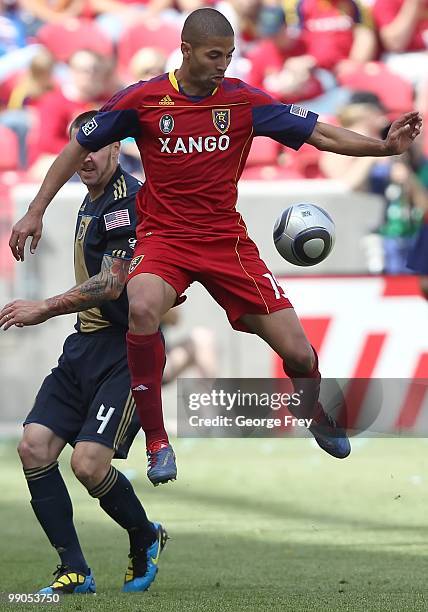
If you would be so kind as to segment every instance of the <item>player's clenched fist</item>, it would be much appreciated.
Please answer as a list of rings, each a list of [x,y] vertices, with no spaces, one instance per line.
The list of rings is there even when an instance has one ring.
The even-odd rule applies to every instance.
[[[17,261],[24,261],[24,251],[26,242],[29,236],[33,236],[30,247],[30,250],[33,254],[41,237],[43,226],[41,213],[30,209],[12,228],[11,236],[9,241],[9,245],[13,255]]]
[[[44,301],[42,300],[16,300],[4,306],[0,313],[0,328],[3,328],[5,331],[14,325],[18,327],[36,325],[45,321],[49,318],[48,310]]]

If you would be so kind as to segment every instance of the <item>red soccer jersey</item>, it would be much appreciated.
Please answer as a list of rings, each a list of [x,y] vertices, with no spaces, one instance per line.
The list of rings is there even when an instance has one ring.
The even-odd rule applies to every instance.
[[[407,51],[413,51],[422,50],[428,48],[428,0],[425,0],[425,6],[421,6],[419,20],[416,25],[413,33],[406,48]],[[373,15],[376,26],[380,29],[392,22],[398,14],[403,3],[403,0],[376,0],[373,10]]]
[[[307,46],[307,53],[315,57],[318,66],[328,69],[333,69],[338,62],[348,58],[352,47],[354,35],[354,26],[364,22],[364,15],[358,0],[299,0],[297,7],[299,21]]]
[[[245,235],[245,227],[235,209],[237,198],[237,183],[242,172],[254,135],[268,136],[297,150],[309,137],[316,123],[317,115],[301,107],[281,104],[263,92],[252,88],[238,79],[226,78],[211,95],[200,98],[188,96],[181,91],[172,72],[145,82],[139,82],[118,93],[103,107],[98,115],[79,130],[77,138],[81,145],[92,151],[128,136],[135,136],[147,179],[137,197],[137,209],[140,221],[137,231],[139,240],[149,233],[187,234],[200,237],[229,233]]]

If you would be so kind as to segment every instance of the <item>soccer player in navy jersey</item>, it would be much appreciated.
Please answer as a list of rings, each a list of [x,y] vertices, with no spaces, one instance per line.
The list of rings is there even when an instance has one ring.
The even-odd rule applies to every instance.
[[[40,592],[68,594],[95,592],[95,581],[86,561],[74,526],[72,504],[57,461],[67,443],[74,446],[70,464],[76,476],[108,516],[129,533],[130,558],[123,589],[127,592],[146,590],[155,579],[159,555],[166,542],[166,532],[161,525],[150,521],[129,480],[111,464],[113,458],[125,458],[140,427],[131,393],[126,348],[128,309],[125,287],[129,264],[133,254],[136,220],[135,197],[142,183],[122,169],[118,162],[120,143],[116,141],[94,153],[88,153],[77,172],[88,190],[77,216],[74,249],[76,285],[62,294],[43,300],[15,300],[0,310],[0,328],[21,327],[40,324],[53,317],[70,313],[77,313],[76,331],[66,339],[58,364],[44,380],[31,410],[25,420],[23,434],[18,449],[31,497],[31,504],[37,519],[60,558],[54,581]],[[88,111],[77,117],[71,125],[71,137],[84,124],[93,119],[97,111]]]
[[[183,24],[181,49],[184,61],[179,69],[144,82],[139,82],[116,94],[92,121],[87,123],[54,162],[26,215],[13,229],[10,241],[11,250],[17,260],[23,260],[25,241],[32,235],[31,250],[35,249],[40,238],[43,213],[57,191],[67,180],[89,150],[96,150],[117,139],[134,136],[148,177],[137,198],[138,222],[136,249],[131,263],[127,289],[130,306],[128,342],[128,358],[134,397],[142,424],[149,415],[161,415],[161,380],[165,352],[158,328],[161,317],[194,279],[200,281],[225,311],[234,329],[256,333],[276,351],[283,361],[285,373],[305,392],[297,416],[313,419],[311,431],[320,446],[327,452],[342,459],[350,453],[350,445],[345,431],[326,414],[318,401],[320,377],[317,356],[307,339],[292,305],[260,257],[256,246],[248,236],[244,222],[236,209],[237,185],[254,136],[268,136],[297,150],[305,141],[320,149],[353,156],[383,156],[399,154],[406,150],[421,130],[421,118],[417,112],[407,113],[393,123],[385,140],[369,138],[347,130],[319,122],[316,114],[298,106],[281,104],[262,91],[253,89],[239,79],[224,77],[234,50],[234,32],[228,20],[217,10],[206,8],[193,11]]]

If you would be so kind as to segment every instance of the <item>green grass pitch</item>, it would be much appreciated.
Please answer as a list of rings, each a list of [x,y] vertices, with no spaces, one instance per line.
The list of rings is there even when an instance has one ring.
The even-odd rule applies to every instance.
[[[128,595],[120,592],[127,559],[127,536],[103,512],[72,475],[68,467],[69,452],[64,452],[63,470],[74,504],[76,526],[88,561],[95,574],[98,595],[71,597],[57,605],[6,604],[3,595],[0,610],[80,610],[162,612],[263,611],[308,611],[415,612],[428,610],[428,440],[414,439],[355,440],[353,454],[345,462],[329,458],[309,440],[175,440],[179,470],[179,481],[154,489],[145,478],[146,461],[141,437],[136,443],[128,461],[115,463],[129,475],[151,518],[163,522],[172,536],[161,559],[158,578],[148,593]],[[15,442],[0,443],[0,517],[1,531],[0,592],[28,592],[47,584],[58,560],[33,516],[28,501],[28,494],[15,451]]]

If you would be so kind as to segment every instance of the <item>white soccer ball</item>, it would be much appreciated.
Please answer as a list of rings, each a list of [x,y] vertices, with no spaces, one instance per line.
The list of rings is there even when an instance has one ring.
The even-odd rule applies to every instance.
[[[284,210],[275,222],[273,233],[274,244],[280,255],[290,263],[300,266],[311,266],[319,263],[325,259],[332,250],[335,240],[335,226],[334,222],[328,213],[317,205],[301,203],[290,207]]]

